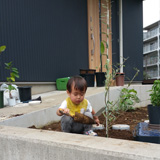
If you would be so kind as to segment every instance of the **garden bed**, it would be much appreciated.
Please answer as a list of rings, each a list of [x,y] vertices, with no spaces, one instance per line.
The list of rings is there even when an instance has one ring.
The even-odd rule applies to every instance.
[[[123,130],[114,130],[110,127],[109,128],[109,136],[110,138],[114,138],[130,140],[134,140],[133,132],[136,126],[139,122],[143,122],[143,121],[148,119],[148,112],[147,107],[140,107],[142,108],[138,108],[135,110],[130,111],[126,112],[119,112],[119,114],[118,115],[114,115],[117,117],[115,121],[110,124],[110,126],[113,124],[125,124],[130,125],[130,129],[129,131]],[[49,125],[47,125],[40,129],[45,130],[57,131],[61,132],[61,127],[60,122],[56,123],[53,123]],[[98,136],[105,137],[106,137],[106,133],[105,129],[101,130],[94,131],[97,132]],[[105,125],[106,123],[105,117],[104,117],[102,113],[99,117],[100,123]],[[35,128],[33,125],[32,127],[28,127],[31,128]]]

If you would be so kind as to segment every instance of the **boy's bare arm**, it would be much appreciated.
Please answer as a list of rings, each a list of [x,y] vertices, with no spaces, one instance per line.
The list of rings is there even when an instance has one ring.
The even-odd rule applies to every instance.
[[[100,124],[98,116],[94,116],[95,114],[95,112],[93,108],[92,110],[92,114],[95,121],[98,126]]]

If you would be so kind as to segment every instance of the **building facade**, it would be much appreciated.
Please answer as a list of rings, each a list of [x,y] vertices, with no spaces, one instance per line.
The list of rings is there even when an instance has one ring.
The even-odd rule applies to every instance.
[[[160,21],[158,21],[144,28],[143,39],[143,65],[144,75],[144,79],[159,79],[160,77],[160,39],[159,41],[160,35]]]
[[[96,69],[100,63],[100,41],[104,39],[100,33],[104,32],[100,20],[100,15],[104,8],[101,8],[101,3],[105,3],[105,0],[58,0],[60,1],[52,0],[42,0],[36,1],[20,0],[0,0],[0,45],[6,45],[6,51],[0,57],[0,83],[5,82],[8,75],[7,71],[4,68],[4,63],[12,61],[15,67],[18,68],[20,74],[20,78],[16,79],[16,83],[32,84],[33,82],[37,84],[55,82],[57,78],[68,77],[79,74],[79,69]],[[109,57],[113,65],[120,62],[120,42],[123,40],[122,46],[123,48],[123,55],[125,58],[129,57],[124,67],[125,77],[133,78],[134,73],[132,68],[136,67],[141,71],[135,80],[138,81],[142,81],[142,73],[143,67],[142,63],[143,59],[143,45],[142,0],[109,0],[107,1],[110,5],[110,28],[111,32],[109,38]],[[120,23],[121,21],[123,33],[121,32],[123,38],[124,39],[120,39],[120,31],[119,29]],[[120,22],[120,4],[122,4],[122,18]],[[136,32],[130,32],[134,30]]]

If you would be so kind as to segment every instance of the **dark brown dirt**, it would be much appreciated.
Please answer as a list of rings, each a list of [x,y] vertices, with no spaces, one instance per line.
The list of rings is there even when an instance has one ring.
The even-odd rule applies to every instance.
[[[110,138],[114,138],[130,140],[134,140],[133,133],[135,127],[139,122],[143,122],[143,121],[148,119],[148,114],[147,107],[140,107],[142,108],[138,108],[135,110],[130,111],[126,112],[121,112],[117,115],[115,116],[117,117],[115,121],[113,122],[112,120],[112,124],[110,122],[110,126],[113,124],[126,124],[130,125],[130,131],[122,130],[114,130],[110,127],[109,128],[109,136]],[[49,125],[43,127],[42,129],[46,130],[59,131],[61,132],[61,127],[60,122],[58,123],[53,123]],[[98,136],[105,137],[106,137],[106,131],[105,129],[103,130],[98,130],[94,132],[97,132]],[[106,121],[103,115],[103,114],[99,116],[100,123],[106,125]],[[29,128],[36,128],[33,126]]]
[[[24,114],[14,114],[16,115],[12,115],[8,118],[17,117],[22,115]]]

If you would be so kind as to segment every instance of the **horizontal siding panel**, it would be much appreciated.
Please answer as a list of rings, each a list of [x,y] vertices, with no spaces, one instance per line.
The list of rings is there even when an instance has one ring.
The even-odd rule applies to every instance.
[[[0,73],[0,81],[4,81],[8,73],[4,69],[4,62],[13,61],[15,67],[17,67],[20,73],[20,78],[16,81],[33,82],[43,82],[55,81],[56,78],[75,75],[75,74],[79,74],[79,68],[88,68],[88,49],[87,16],[87,1],[85,0],[39,0],[0,0],[0,45],[6,45],[7,48],[4,54],[1,55],[0,60],[1,64]]]

